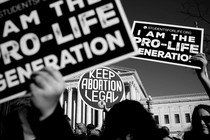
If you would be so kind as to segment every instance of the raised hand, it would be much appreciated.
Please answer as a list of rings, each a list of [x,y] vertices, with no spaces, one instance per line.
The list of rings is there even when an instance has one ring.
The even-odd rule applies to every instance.
[[[30,91],[32,95],[31,99],[34,105],[41,113],[40,121],[46,118],[52,114],[56,107],[59,101],[60,96],[64,90],[65,86],[62,76],[60,72],[52,68],[47,67],[47,68],[42,69],[41,71],[35,72],[31,75],[31,81],[32,81],[29,87],[30,87]]]

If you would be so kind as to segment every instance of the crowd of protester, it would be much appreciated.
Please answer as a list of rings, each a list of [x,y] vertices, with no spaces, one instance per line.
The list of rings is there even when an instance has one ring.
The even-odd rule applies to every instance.
[[[177,140],[178,138],[170,136],[170,130],[164,126],[161,127],[156,124],[152,115],[140,102],[131,100],[124,100],[114,105],[110,110],[106,112],[106,117],[102,129],[97,128],[94,124],[90,124],[86,125],[82,123],[77,123],[74,130],[69,120],[68,116],[64,115],[63,109],[61,107],[59,101],[60,95],[63,93],[65,86],[61,73],[59,71],[52,68],[46,68],[33,73],[31,77],[31,81],[29,88],[30,96],[23,98],[19,98],[11,102],[8,113],[1,115],[1,121],[1,128],[0,139],[3,140],[48,140],[46,139],[53,140]],[[206,105],[197,105],[192,114],[192,122],[191,129],[184,133],[183,140],[210,140],[210,106]],[[210,82],[206,71],[207,69],[207,61],[204,54],[197,54],[191,58],[192,63],[199,63],[201,69],[196,69],[198,77],[206,90],[207,94],[210,95]],[[1,107],[2,110],[3,103]]]
[[[125,100],[115,105],[114,106],[108,113],[105,120],[104,129],[97,128],[94,124],[90,124],[86,125],[83,123],[77,123],[73,132],[77,139],[78,140],[139,140],[143,139],[148,140],[181,140],[180,138],[176,137],[170,135],[170,131],[168,127],[166,126],[160,126],[156,124],[153,118],[151,113],[140,103],[136,101],[130,100]]]

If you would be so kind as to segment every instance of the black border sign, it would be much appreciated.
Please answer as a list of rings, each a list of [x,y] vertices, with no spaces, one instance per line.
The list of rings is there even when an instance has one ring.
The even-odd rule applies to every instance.
[[[158,62],[193,68],[199,68],[199,66],[197,66],[189,61],[189,58],[193,55],[197,54],[198,53],[202,53],[203,49],[203,34],[204,30],[201,28],[182,26],[167,24],[156,23],[152,22],[134,21],[133,23],[132,32],[134,36],[135,40],[139,47],[137,56],[134,56],[134,58],[139,59]]]
[[[66,80],[76,74],[80,74],[100,66],[111,64],[135,55],[138,53],[138,47],[133,38],[131,30],[122,6],[120,0],[17,0],[10,0],[10,1],[0,4],[0,82],[0,103],[26,94],[26,89],[28,80],[33,71],[37,71],[46,66],[54,67],[56,69],[60,70]]]
[[[90,71],[84,74],[80,77],[78,89],[80,94],[82,98],[85,103],[93,108],[100,110],[100,109],[104,109],[104,105],[106,108],[110,108],[115,104],[121,101],[125,92],[125,89],[124,84],[121,78],[118,74],[118,73],[111,69],[106,67],[101,67],[103,68],[98,68]]]

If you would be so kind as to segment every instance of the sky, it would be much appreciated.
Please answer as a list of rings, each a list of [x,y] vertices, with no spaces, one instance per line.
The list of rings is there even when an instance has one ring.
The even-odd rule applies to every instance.
[[[154,62],[143,60],[129,58],[114,64],[113,65],[135,69],[139,75],[139,76],[148,95],[151,95],[152,97],[157,96],[173,95],[195,93],[206,92],[198,79],[194,69],[185,67],[159,63],[158,62]],[[140,21],[155,22],[160,23],[177,25],[194,27],[194,19],[188,18],[184,15],[178,12],[182,10],[183,3],[188,2],[193,3],[191,2],[195,0],[121,0],[124,10],[131,26],[134,20]],[[205,32],[210,32],[210,25],[206,26],[207,25],[201,23],[198,27],[204,28]],[[205,6],[210,6],[210,0],[199,0],[197,1],[206,3]],[[1,3],[6,0],[0,0]]]
[[[151,95],[152,97],[159,96],[175,95],[180,94],[198,93],[205,92],[205,91],[196,74],[194,69],[181,66],[178,66],[142,60],[130,58],[125,60],[124,60],[114,64],[113,65],[135,69],[139,75],[139,76],[148,95]],[[176,25],[187,26],[194,27],[194,19],[188,17],[177,11],[182,11],[182,6],[184,2],[192,2],[193,0],[150,0],[121,0],[125,12],[131,26],[134,20],[160,23]],[[204,32],[209,31],[210,25],[206,26],[207,25],[201,23],[198,27],[204,28]],[[198,2],[204,2],[210,7],[210,0],[201,0]]]

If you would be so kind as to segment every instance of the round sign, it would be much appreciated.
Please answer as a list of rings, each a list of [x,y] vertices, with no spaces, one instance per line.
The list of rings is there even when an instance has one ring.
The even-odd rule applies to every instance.
[[[86,73],[81,76],[79,82],[79,93],[80,93],[83,100],[89,105],[94,108],[98,109],[102,109],[105,107],[107,108],[111,108],[115,103],[120,102],[121,98],[122,99],[124,92],[124,85],[120,77],[116,72],[109,68],[105,67],[101,68],[99,68]]]

